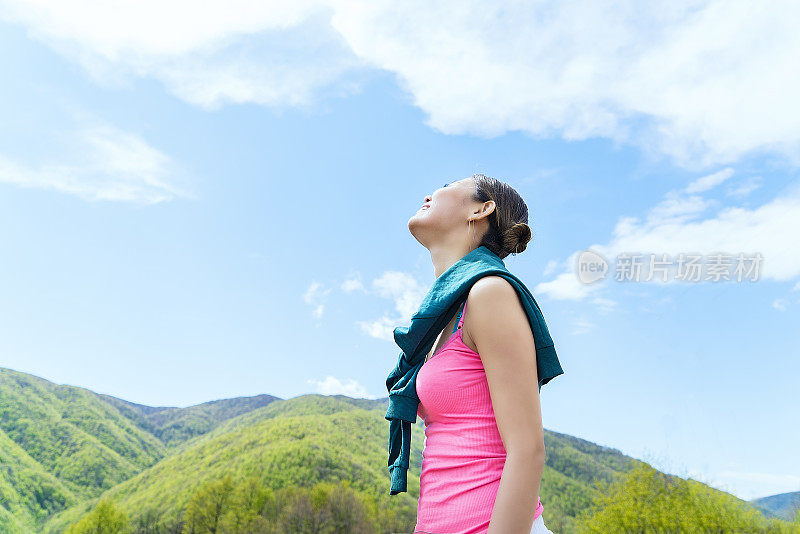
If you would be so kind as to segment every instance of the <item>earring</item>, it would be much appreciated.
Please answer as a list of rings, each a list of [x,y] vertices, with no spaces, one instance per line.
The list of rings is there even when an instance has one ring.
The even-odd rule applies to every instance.
[[[471,247],[474,245],[475,239],[475,231],[474,227],[473,222],[470,218],[468,221],[468,232],[470,228],[472,232]]]

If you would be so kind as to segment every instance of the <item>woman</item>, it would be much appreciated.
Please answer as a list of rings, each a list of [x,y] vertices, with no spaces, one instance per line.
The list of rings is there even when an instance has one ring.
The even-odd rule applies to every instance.
[[[550,533],[542,520],[543,507],[538,497],[545,458],[545,452],[537,377],[534,337],[515,288],[503,277],[488,275],[477,280],[470,288],[464,306],[439,335],[417,375],[418,415],[426,424],[417,518],[414,532],[475,534]],[[412,235],[431,252],[436,278],[466,254],[483,244],[501,258],[524,251],[531,238],[526,204],[514,189],[502,182],[480,174],[446,184],[425,198],[424,205],[407,223]]]

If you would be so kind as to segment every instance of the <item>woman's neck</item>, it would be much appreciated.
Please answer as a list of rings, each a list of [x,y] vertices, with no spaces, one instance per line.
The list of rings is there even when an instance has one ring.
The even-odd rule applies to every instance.
[[[433,248],[429,249],[434,267],[434,275],[436,279],[454,264],[468,254],[472,250],[468,248],[448,246],[448,247]]]

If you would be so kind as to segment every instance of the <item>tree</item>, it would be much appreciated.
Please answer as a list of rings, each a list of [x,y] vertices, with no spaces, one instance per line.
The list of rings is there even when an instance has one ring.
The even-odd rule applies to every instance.
[[[576,531],[591,533],[622,532],[761,532],[765,533],[791,532],[792,527],[788,522],[766,519],[760,511],[728,494],[713,489],[696,481],[662,473],[645,464],[640,464],[623,479],[611,485],[608,492],[600,497],[594,508],[581,515],[576,522]]]
[[[228,508],[228,512],[224,516],[221,523],[226,534],[247,534],[259,532],[270,532],[267,519],[259,515],[269,501],[274,500],[273,490],[264,486],[259,476],[251,475],[239,484],[233,491]]]
[[[134,523],[134,528],[137,534],[159,534],[161,528],[160,525],[160,517],[157,511],[151,508],[147,510],[138,517]]]
[[[128,520],[127,515],[116,507],[110,499],[102,499],[91,512],[77,523],[69,527],[66,534],[121,534],[128,532],[127,523]]]
[[[231,475],[227,475],[221,479],[210,482],[199,488],[190,499],[187,505],[184,529],[184,534],[216,534],[220,531],[220,521],[227,508],[233,485]]]

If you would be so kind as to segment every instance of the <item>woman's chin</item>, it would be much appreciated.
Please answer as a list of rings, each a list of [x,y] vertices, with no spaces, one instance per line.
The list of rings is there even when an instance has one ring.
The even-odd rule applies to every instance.
[[[420,217],[418,212],[410,218],[407,223],[407,226],[411,234],[416,236],[417,233],[420,233],[423,225],[423,217]]]
[[[424,233],[423,227],[430,228],[435,225],[435,220],[429,217],[427,212],[429,212],[431,208],[421,208],[411,216],[407,223],[408,227],[412,234],[417,234]]]

